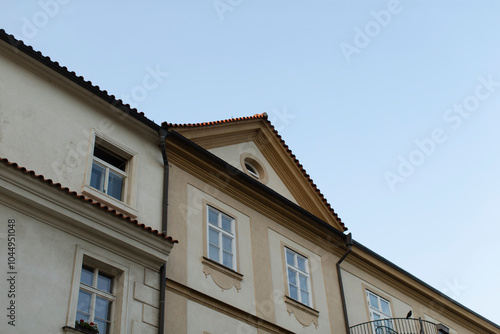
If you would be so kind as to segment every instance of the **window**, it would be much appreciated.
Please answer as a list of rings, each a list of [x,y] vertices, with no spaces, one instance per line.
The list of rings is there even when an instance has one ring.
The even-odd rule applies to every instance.
[[[392,318],[392,314],[390,305],[389,301],[366,289],[366,292],[369,310],[371,321],[377,321],[373,324],[374,328],[373,331],[377,334],[389,334],[394,332],[393,330],[394,326],[393,325],[392,320],[383,320]]]
[[[96,144],[95,142],[90,182],[90,186],[120,201],[123,201],[125,194],[125,184],[127,177],[127,159],[115,153],[108,148],[98,143],[96,137]]]
[[[137,153],[122,145],[122,143],[94,130],[92,134],[91,143],[91,155],[87,161],[85,179],[82,189],[82,193],[88,197],[97,199],[100,202],[132,218],[137,218],[139,212],[135,209],[136,203],[137,184],[133,182],[135,177],[137,177]]]
[[[259,179],[259,174],[257,170],[250,162],[246,161],[245,162],[245,167],[249,174],[257,179]]]
[[[78,322],[81,318],[88,322],[98,323],[99,333],[104,334],[109,334],[111,325],[111,316],[113,304],[116,299],[114,292],[114,279],[112,276],[100,271],[99,269],[83,265],[81,270],[80,285],[77,307],[76,318]]]
[[[207,206],[208,212],[208,244],[208,258],[221,264],[231,269],[236,270],[235,245],[235,227],[234,218],[233,218],[210,206]]]
[[[267,184],[268,180],[268,175],[262,163],[258,158],[248,153],[243,153],[240,157],[240,161],[243,171],[248,175],[258,180],[263,184]]]
[[[310,278],[307,258],[286,247],[285,248],[286,266],[289,296],[293,299],[308,306],[311,306],[310,286]]]

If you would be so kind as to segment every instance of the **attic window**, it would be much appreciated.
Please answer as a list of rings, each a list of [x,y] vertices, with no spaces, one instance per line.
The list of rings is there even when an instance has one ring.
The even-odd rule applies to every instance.
[[[247,171],[249,174],[257,179],[259,179],[259,174],[257,170],[250,162],[246,161],[245,162],[245,167]]]
[[[240,158],[241,166],[244,172],[248,175],[264,184],[267,184],[268,178],[267,173],[262,164],[258,158],[248,153],[243,153]]]
[[[126,165],[127,167],[128,160],[106,147],[96,142],[94,147],[90,186],[120,201],[123,201],[125,192],[126,182],[128,175]]]

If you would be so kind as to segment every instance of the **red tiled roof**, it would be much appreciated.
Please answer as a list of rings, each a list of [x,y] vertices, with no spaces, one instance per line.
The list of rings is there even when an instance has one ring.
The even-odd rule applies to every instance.
[[[240,121],[256,119],[263,119],[267,120],[267,113],[263,113],[261,114],[256,114],[252,116],[235,118],[228,119],[208,122],[199,123],[195,123],[179,124],[163,122],[162,127],[186,128],[193,127],[200,127],[227,123],[231,123]],[[274,128],[268,120],[269,125],[274,129]]]
[[[108,207],[99,202],[78,194],[77,192],[73,191],[66,187],[64,187],[59,183],[54,183],[51,179],[47,179],[42,175],[37,175],[34,171],[28,170],[24,167],[20,167],[17,163],[11,163],[8,159],[4,158],[0,158],[0,162],[12,168],[20,171],[36,179],[38,179],[49,185],[62,191],[69,195],[70,195],[79,200],[89,203],[94,206],[128,222],[133,224],[149,232],[164,239],[174,243],[178,243],[178,241],[173,239],[171,236],[167,236],[163,233],[161,233],[157,230],[153,230],[152,228],[140,223],[136,220],[124,215],[120,213],[115,210]]]
[[[320,198],[334,217],[344,229],[345,232],[347,228],[341,220],[340,218],[328,202],[317,186],[313,181],[310,176],[306,171],[303,166],[289,148],[288,146],[268,119],[268,115],[265,112],[261,114],[256,114],[252,116],[246,117],[233,118],[224,120],[215,121],[200,123],[190,124],[176,124],[164,122],[162,123],[162,127],[182,128],[199,127],[223,124],[228,123],[233,123],[247,120],[260,119],[264,120],[269,126],[286,151],[293,160],[309,183]]]

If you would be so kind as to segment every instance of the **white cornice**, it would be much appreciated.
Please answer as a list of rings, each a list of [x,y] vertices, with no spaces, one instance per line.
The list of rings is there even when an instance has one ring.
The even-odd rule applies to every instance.
[[[173,245],[171,241],[162,238],[133,223],[127,221],[50,185],[43,181],[15,170],[10,167],[0,164],[0,203],[29,216],[41,222],[52,226],[96,245],[110,250],[139,263],[155,268],[166,262]]]

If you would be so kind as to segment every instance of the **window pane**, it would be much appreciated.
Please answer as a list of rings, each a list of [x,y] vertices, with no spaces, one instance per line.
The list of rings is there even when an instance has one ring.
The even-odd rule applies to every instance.
[[[112,278],[108,276],[103,274],[99,274],[98,276],[97,289],[110,293],[112,292]]]
[[[290,284],[289,283],[289,287],[290,297],[296,300],[298,300],[298,291],[297,287]]]
[[[287,264],[294,266],[295,266],[294,261],[294,255],[290,250],[286,249],[286,256]]]
[[[309,295],[307,291],[301,290],[300,289],[301,295],[301,300],[300,300],[303,304],[308,305],[309,305]]]
[[[79,311],[88,314],[90,314],[91,294],[91,293],[81,290],[80,289],[77,307],[78,312]]]
[[[293,284],[293,285],[297,286],[296,272],[293,270],[289,268],[288,269],[288,275],[289,283]]]
[[[122,193],[124,177],[110,170],[109,173],[108,187],[107,194],[118,200],[122,200]]]
[[[372,294],[370,292],[369,294],[369,299],[371,307],[376,308],[374,309],[379,309],[378,300],[378,298]]]
[[[93,269],[88,267],[82,267],[81,278],[80,282],[88,285],[91,286],[93,285]]]
[[[99,158],[104,161],[114,166],[123,171],[125,171],[126,164],[128,160],[118,155],[105,147],[100,145],[96,142],[94,149],[94,156]]]
[[[233,255],[231,253],[223,252],[223,265],[228,266],[226,267],[232,268],[233,266]]]
[[[232,238],[229,237],[223,234],[222,235],[222,242],[223,250],[228,252],[232,253]]]
[[[232,234],[232,219],[230,217],[223,215],[222,216],[222,229],[223,229],[228,232]]]
[[[375,320],[379,320],[380,318],[380,316],[376,313],[372,313],[374,321]]]
[[[219,247],[213,246],[215,245],[210,245],[209,248],[209,258],[217,262],[220,262],[219,257]]]
[[[386,315],[390,315],[391,313],[389,303],[387,301],[380,299],[381,306],[382,308],[382,312],[386,314]]]
[[[250,163],[246,162],[245,161],[245,166],[247,170],[250,174],[258,179],[259,177],[259,175],[257,171]]]
[[[213,208],[209,207],[208,218],[209,222],[214,225],[217,226],[218,226],[218,212],[216,212]]]
[[[304,290],[308,290],[307,277],[303,275],[300,275],[299,273],[299,278],[300,288]]]
[[[78,311],[76,315],[76,321],[78,321],[83,320],[88,322],[89,320],[89,315],[82,312]]]
[[[210,228],[209,231],[209,243],[215,245],[215,246],[219,246],[219,232],[215,230]]]
[[[299,269],[304,272],[308,272],[306,270],[306,259],[299,255],[297,255],[297,264]]]
[[[91,176],[90,186],[100,191],[104,191],[104,190],[105,168],[97,163],[93,161]]]
[[[100,297],[96,297],[95,313],[95,317],[102,318],[100,319],[110,320],[110,313],[111,303],[110,301]]]
[[[99,332],[99,334],[108,334],[109,332],[109,327],[108,323],[103,320],[99,319],[95,319],[94,322],[97,323]]]

